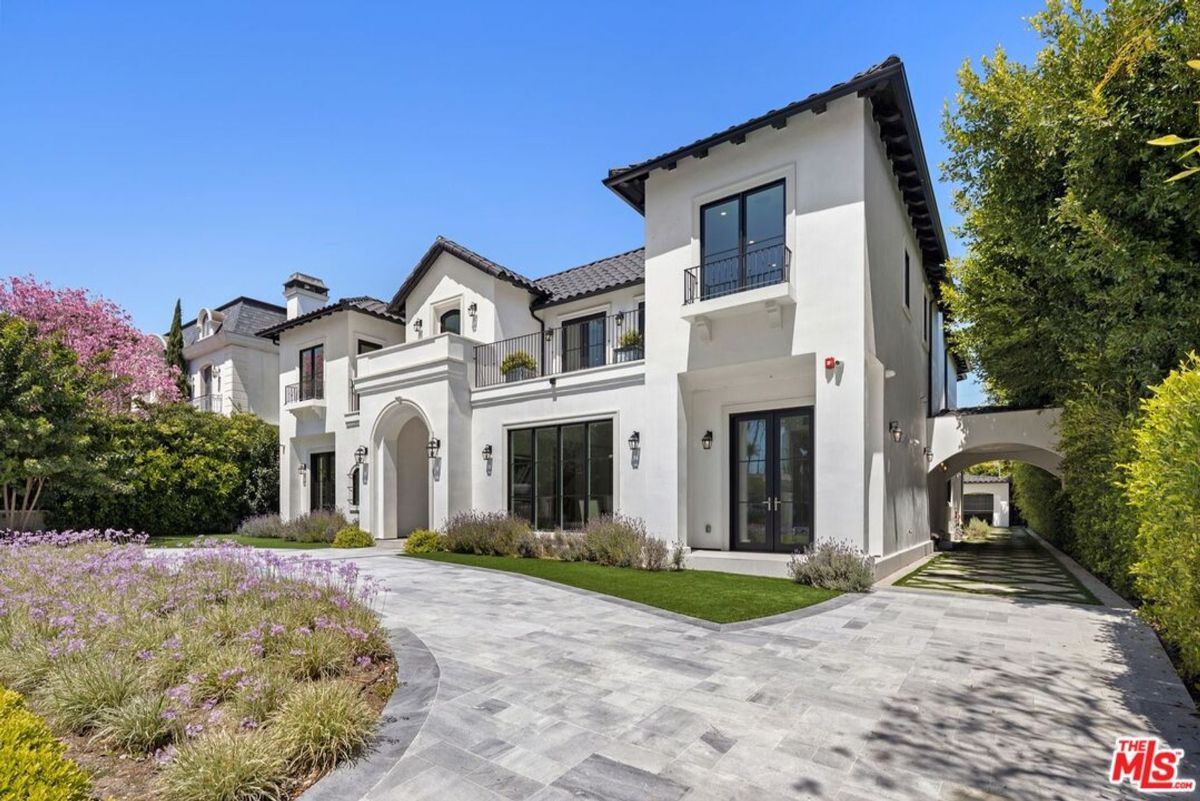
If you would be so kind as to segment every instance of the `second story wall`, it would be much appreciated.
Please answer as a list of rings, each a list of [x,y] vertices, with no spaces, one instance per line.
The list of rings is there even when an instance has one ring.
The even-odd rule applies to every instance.
[[[418,282],[405,302],[407,339],[411,341],[441,333],[439,321],[446,312],[457,309],[460,315],[461,335],[479,342],[491,342],[536,331],[539,326],[529,312],[531,294],[505,280],[494,277],[462,261],[451,253],[443,252],[437,258],[429,270]],[[472,317],[467,311],[473,302],[477,313]],[[417,333],[415,323],[421,320],[421,333]]]

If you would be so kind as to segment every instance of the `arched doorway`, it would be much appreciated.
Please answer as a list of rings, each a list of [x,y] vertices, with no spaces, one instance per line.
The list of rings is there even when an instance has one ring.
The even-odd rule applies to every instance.
[[[407,401],[398,401],[388,406],[377,419],[372,435],[376,479],[371,482],[372,513],[371,532],[376,538],[406,537],[414,530],[428,528],[430,520],[431,496],[430,465],[427,453],[427,445],[431,436],[428,422],[419,408]]]

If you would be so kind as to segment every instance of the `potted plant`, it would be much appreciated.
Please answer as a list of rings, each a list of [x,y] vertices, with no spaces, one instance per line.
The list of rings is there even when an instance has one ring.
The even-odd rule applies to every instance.
[[[524,380],[535,377],[537,372],[537,363],[533,356],[523,349],[511,353],[503,359],[500,368],[506,383]]]
[[[614,351],[616,362],[624,362],[640,360],[644,358],[643,345],[643,338],[640,332],[636,330],[628,330],[621,335],[617,347]]]

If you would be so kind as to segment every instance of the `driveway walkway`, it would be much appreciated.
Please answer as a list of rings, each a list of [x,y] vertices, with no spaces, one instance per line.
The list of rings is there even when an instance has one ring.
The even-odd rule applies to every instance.
[[[409,628],[427,644],[440,666],[440,685],[429,717],[406,753],[363,799],[538,799],[814,799],[955,801],[1135,798],[1136,794],[1107,785],[1105,775],[1112,743],[1121,734],[1151,732],[1188,751],[1183,775],[1200,777],[1200,730],[1193,706],[1152,634],[1123,610],[884,589],[807,618],[741,631],[711,631],[514,576],[392,556],[379,556],[359,562],[390,589],[383,611],[387,624]]]
[[[987,594],[1031,600],[1062,601],[1077,603],[1098,603],[1091,593],[1081,585],[1059,561],[1044,548],[1023,528],[995,528],[983,539],[960,543],[955,550],[938,554],[922,567],[898,581],[898,585],[916,588]]]

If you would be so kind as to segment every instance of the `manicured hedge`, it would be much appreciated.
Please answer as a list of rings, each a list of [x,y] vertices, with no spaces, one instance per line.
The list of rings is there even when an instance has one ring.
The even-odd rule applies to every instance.
[[[278,511],[279,456],[277,428],[248,413],[229,417],[196,411],[184,403],[151,407],[142,414],[107,416],[96,422],[95,438],[97,486],[56,485],[46,503],[50,525],[65,528],[95,527],[139,530],[157,536],[232,532],[244,517]]]
[[[27,710],[19,694],[0,687],[0,798],[27,801],[88,801],[91,797],[91,783],[86,773],[76,764],[64,757],[65,745],[53,736],[43,720]]]
[[[1200,460],[1200,360],[1194,354],[1152,391],[1152,397],[1143,403],[1143,413],[1134,436],[1136,455],[1128,466],[1127,494],[1137,519],[1135,575],[1137,589],[1145,602],[1140,613],[1156,625],[1165,638],[1177,646],[1184,669],[1200,676]]]

